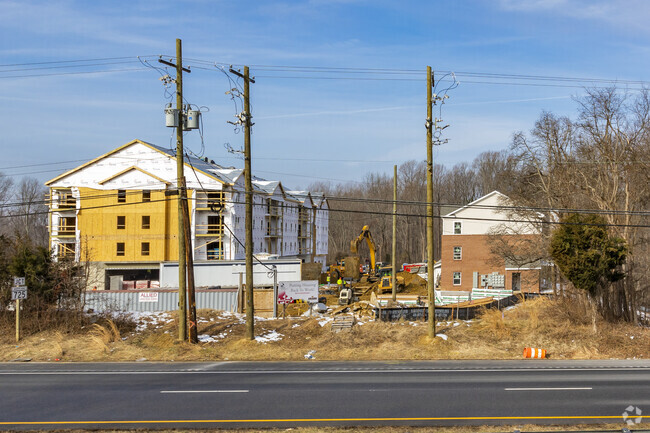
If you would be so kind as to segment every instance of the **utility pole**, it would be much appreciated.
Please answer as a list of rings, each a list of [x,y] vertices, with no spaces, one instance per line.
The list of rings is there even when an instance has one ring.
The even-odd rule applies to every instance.
[[[427,119],[425,124],[427,131],[427,225],[427,264],[428,276],[427,287],[429,303],[428,308],[428,335],[431,339],[435,338],[436,332],[434,274],[434,253],[433,248],[434,244],[433,223],[433,154],[432,150],[433,142],[433,129],[434,125],[433,118],[432,94],[433,84],[433,77],[431,67],[427,65]]]
[[[186,301],[186,263],[185,232],[183,212],[183,203],[186,193],[184,186],[184,161],[183,138],[183,107],[182,84],[182,44],[181,39],[176,39],[176,82],[177,90],[176,98],[178,114],[178,125],[176,129],[177,147],[176,153],[177,165],[177,187],[179,192],[177,205],[178,217],[178,243],[179,247],[178,256],[179,284],[178,294],[179,296],[179,332],[178,339],[184,342],[187,338]]]
[[[396,288],[397,280],[396,275],[397,271],[396,252],[396,237],[397,215],[397,165],[394,165],[393,193],[393,209],[392,232],[392,278],[392,301],[396,303]]]
[[[187,340],[187,320],[186,301],[187,297],[186,288],[186,257],[184,203],[186,200],[186,193],[184,176],[183,124],[184,126],[182,82],[182,71],[191,72],[190,70],[182,67],[182,40],[177,38],[176,41],[176,64],[160,59],[159,62],[172,67],[176,68],[176,100],[178,119],[176,128],[177,150],[176,148],[178,204],[177,202],[178,224],[178,261],[179,283],[178,293],[179,299],[179,331],[178,338],[181,342]]]
[[[244,82],[244,111],[243,115],[245,136],[244,151],[245,168],[244,166],[245,182],[245,236],[246,282],[246,337],[252,341],[254,338],[254,321],[253,278],[253,207],[252,184],[251,161],[251,128],[252,124],[250,110],[250,93],[249,84],[256,82],[249,77],[249,67],[244,65],[244,71],[243,75],[230,67],[230,72],[242,78]]]
[[[188,322],[189,322],[188,337],[189,342],[194,344],[198,343],[197,323],[196,312],[195,288],[193,262],[193,249],[191,235],[189,216],[188,201],[184,199],[183,206],[183,216],[185,232],[185,247],[187,271],[187,288]],[[186,186],[185,179],[183,179],[183,190],[186,191]]]

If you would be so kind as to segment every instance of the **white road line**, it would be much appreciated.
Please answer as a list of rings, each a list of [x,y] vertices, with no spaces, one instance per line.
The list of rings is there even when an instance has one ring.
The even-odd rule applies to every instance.
[[[165,391],[160,391],[161,394],[182,393],[247,393],[250,391],[248,390],[163,390]]]
[[[592,390],[592,388],[590,387],[563,387],[559,388],[505,388],[505,391],[559,391],[580,390]]]

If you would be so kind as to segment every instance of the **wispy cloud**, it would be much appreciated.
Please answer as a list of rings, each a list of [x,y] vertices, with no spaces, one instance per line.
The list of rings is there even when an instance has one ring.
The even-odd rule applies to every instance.
[[[498,4],[500,8],[507,11],[536,13],[543,12],[551,13],[556,15],[586,20],[593,20],[605,22],[623,28],[630,26],[647,29],[647,18],[650,14],[650,3],[646,0],[499,0]]]
[[[22,30],[29,29],[33,34],[62,36],[63,34],[83,36],[84,40],[90,39],[113,43],[119,43],[151,48],[160,46],[160,40],[141,35],[140,31],[150,25],[161,26],[165,21],[161,19],[152,20],[146,16],[134,16],[122,17],[119,9],[92,12],[87,8],[80,8],[73,3],[67,2],[52,2],[7,0],[0,2],[0,8],[3,12],[0,16],[0,25],[5,28],[18,28]]]

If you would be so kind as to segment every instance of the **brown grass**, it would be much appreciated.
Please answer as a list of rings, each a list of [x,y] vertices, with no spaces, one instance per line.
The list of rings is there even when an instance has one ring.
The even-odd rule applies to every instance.
[[[469,322],[445,322],[438,325],[437,333],[447,334],[448,340],[428,338],[426,322],[378,322],[363,320],[348,332],[331,333],[331,322],[321,327],[317,318],[297,317],[256,322],[255,336],[263,336],[275,331],[282,335],[282,340],[262,343],[245,339],[245,326],[239,317],[209,310],[199,310],[199,334],[214,336],[216,341],[193,345],[177,341],[176,314],[171,312],[171,322],[159,324],[151,320],[146,330],[136,333],[133,325],[102,319],[75,332],[65,332],[58,330],[38,332],[28,336],[17,345],[11,341],[12,332],[3,332],[0,341],[0,362],[20,358],[30,358],[35,361],[131,361],[136,360],[163,361],[254,360],[303,360],[308,351],[315,350],[315,360],[502,359],[520,359],[524,347],[545,348],[550,358],[565,359],[650,358],[650,329],[623,323],[608,323],[597,319],[595,332],[587,309],[568,299],[557,301],[541,298],[533,301],[527,301],[508,311],[486,310],[479,319]]]

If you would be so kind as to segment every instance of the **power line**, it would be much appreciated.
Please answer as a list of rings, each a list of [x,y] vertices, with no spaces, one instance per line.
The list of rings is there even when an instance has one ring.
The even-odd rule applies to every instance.
[[[137,59],[132,60],[115,62],[95,63],[90,63],[70,65],[65,65],[47,66],[27,68],[10,69],[0,70],[0,73],[13,72],[20,72],[36,70],[60,69],[65,68],[78,68],[82,67],[103,66],[122,64],[138,63]]]
[[[515,223],[522,223],[534,225],[583,225],[592,226],[615,227],[622,228],[626,227],[633,228],[650,228],[649,224],[612,224],[608,223],[600,224],[583,224],[569,223],[562,221],[554,221],[538,219],[489,218],[463,217],[462,220],[490,222]],[[394,212],[388,211],[328,208],[326,212],[343,213],[364,214],[371,215],[392,216]],[[79,210],[92,210],[125,206],[131,206],[146,203],[152,203],[176,200],[171,198],[164,198],[147,202],[117,203],[113,204],[83,207]],[[60,209],[49,209],[46,211],[41,211],[19,214],[12,214],[0,215],[0,219],[42,214],[43,215],[60,212]],[[427,214],[417,213],[412,213],[398,212],[397,216],[408,217],[427,218]],[[579,210],[571,209],[566,212],[582,213],[580,212],[588,213],[593,210]],[[245,204],[245,202],[239,201],[229,201],[233,204]],[[433,219],[442,219],[444,216],[434,215]],[[392,200],[384,200],[386,204],[392,203]],[[491,208],[502,208],[502,206],[494,206]],[[242,190],[236,192],[246,194]],[[260,195],[267,195],[260,193],[253,193]],[[188,200],[196,200],[194,199],[188,197]],[[141,193],[141,190],[133,193]],[[258,204],[257,207],[264,207]]]
[[[122,57],[115,57],[99,58],[85,59],[63,60],[54,61],[36,62],[23,63],[5,64],[0,64],[0,67],[29,66],[30,65],[58,64],[87,62],[104,61],[118,60],[131,59],[137,58],[137,56],[124,56]],[[146,56],[139,56],[142,57],[157,57],[157,55],[148,55]]]
[[[68,72],[45,74],[30,74],[20,75],[0,76],[0,79],[19,78],[30,78],[41,77],[54,76],[77,75],[87,74],[106,73],[123,72],[142,71],[150,69],[148,68],[126,68],[124,69],[112,69],[102,70],[86,71]]]
[[[250,65],[262,72],[289,72],[301,74],[290,76],[284,75],[257,75],[261,78],[294,79],[310,79],[366,81],[421,81],[421,78],[408,78],[423,73],[418,69],[316,66],[282,65],[262,65]],[[538,82],[574,83],[613,85],[638,86],[650,86],[650,81],[585,77],[500,73],[473,71],[456,71],[455,75],[459,77],[469,77],[462,83],[501,85],[549,87],[583,88],[585,85],[567,84],[546,84]],[[101,58],[5,64],[0,65],[0,68],[23,66],[49,65],[41,68],[28,68],[12,70],[0,70],[0,74],[11,71],[21,71],[41,69],[50,69],[70,67],[99,66],[111,64],[129,63],[137,61],[131,56]],[[117,70],[110,70],[69,72],[54,74],[32,74],[5,76],[0,78],[19,78],[109,72],[131,71],[143,69],[127,69]],[[197,69],[216,70],[215,66],[227,66],[231,64],[202,59],[190,58],[186,59]],[[315,75],[308,76],[302,75],[311,73],[337,75],[349,74],[343,77]],[[471,78],[482,78],[499,81],[478,81]],[[451,71],[437,70],[436,74],[445,74]],[[162,57],[153,55],[135,57],[145,58]],[[644,87],[635,87],[630,90],[642,90]],[[172,59],[176,56],[163,56]],[[367,77],[352,76],[348,75],[362,75]]]

